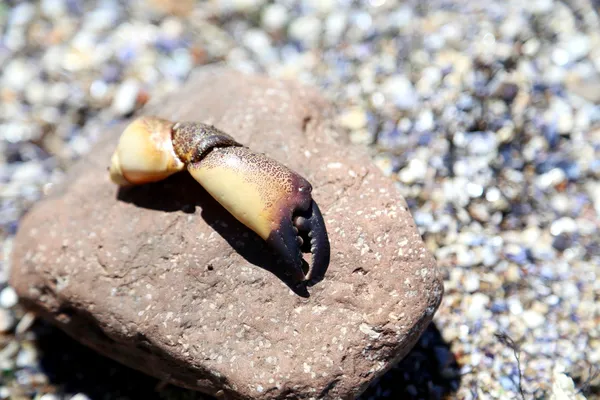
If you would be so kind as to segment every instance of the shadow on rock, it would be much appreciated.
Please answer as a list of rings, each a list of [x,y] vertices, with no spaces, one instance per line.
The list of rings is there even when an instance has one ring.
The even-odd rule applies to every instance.
[[[163,384],[157,380],[102,356],[72,339],[53,325],[39,321],[34,328],[38,339],[42,367],[53,385],[59,388],[60,392],[66,394],[84,393],[93,400],[102,399],[195,400],[217,400],[197,392]],[[370,386],[361,396],[360,400],[375,399],[438,399],[449,398],[458,389],[460,382],[459,366],[447,343],[444,342],[436,326],[432,323],[421,337],[416,345],[406,357]]]
[[[194,214],[197,208],[201,208],[201,215],[205,222],[209,225],[227,241],[231,247],[250,263],[270,272],[276,276],[298,295],[306,298],[310,296],[305,286],[296,287],[292,278],[285,273],[286,269],[279,257],[257,234],[242,224],[225,209],[197,182],[186,172],[181,172],[159,182],[119,189],[116,199],[144,208],[166,212],[179,212]],[[305,272],[309,269],[305,261]]]
[[[198,392],[161,384],[159,380],[127,367],[111,359],[102,356],[98,353],[74,340],[59,329],[49,323],[42,321],[37,321],[33,328],[37,338],[37,345],[40,352],[40,358],[41,368],[48,377],[52,386],[61,394],[72,395],[79,393],[85,394],[92,400],[116,399],[125,400],[145,399],[152,400],[164,399],[169,400],[215,400]]]

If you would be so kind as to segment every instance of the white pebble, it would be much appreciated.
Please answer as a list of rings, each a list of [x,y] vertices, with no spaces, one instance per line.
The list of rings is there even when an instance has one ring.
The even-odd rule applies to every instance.
[[[13,181],[17,181],[23,184],[26,183],[32,183],[37,181],[44,176],[44,168],[42,164],[38,162],[33,161],[24,163],[16,169],[13,175]]]
[[[595,209],[597,214],[600,215],[600,183],[596,182],[588,182],[586,185],[586,189],[588,193],[592,200]]]
[[[347,24],[347,15],[343,13],[339,12],[335,12],[328,16],[325,22],[325,39],[328,45],[332,45],[338,42],[341,36],[344,32],[346,28]]]
[[[41,5],[41,10],[44,15],[48,17],[57,19],[65,14],[67,10],[67,6],[65,0],[41,0],[40,7]]]
[[[79,393],[70,398],[70,400],[90,400],[90,399],[87,395],[80,393]]]
[[[475,292],[479,289],[480,285],[480,280],[478,275],[476,274],[469,274],[463,283],[463,286],[466,291],[471,293]]]
[[[399,178],[403,183],[410,184],[417,182],[421,182],[425,179],[427,171],[427,166],[422,160],[414,159],[409,162],[407,166],[400,171],[398,175]]]
[[[30,346],[22,348],[17,355],[16,360],[16,365],[19,367],[31,367],[37,365],[37,352],[35,348]]]
[[[571,234],[577,231],[577,223],[572,219],[567,217],[563,217],[553,222],[551,226],[550,231],[553,236],[557,236],[563,233]]]
[[[241,12],[250,12],[260,8],[265,1],[263,0],[230,0],[221,2],[232,7],[234,11]]]
[[[339,123],[343,126],[349,129],[353,130],[357,130],[363,128],[367,125],[367,115],[364,109],[359,107],[357,107],[344,112],[339,118]]]
[[[52,393],[47,393],[43,395],[38,399],[41,400],[60,400],[60,398],[56,395]]]
[[[36,74],[36,70],[33,64],[18,58],[10,62],[4,68],[2,74],[2,83],[8,88],[18,91],[24,90],[33,79]]]
[[[27,100],[30,104],[35,105],[42,103],[44,101],[46,89],[46,85],[39,80],[34,80],[27,85],[25,92],[25,96]]]
[[[570,54],[571,61],[576,61],[587,56],[591,49],[590,36],[583,34],[574,34],[570,38],[566,44],[566,48]]]
[[[544,14],[549,12],[553,10],[554,4],[554,0],[531,0],[523,3],[527,10],[534,14]]]
[[[25,333],[32,326],[35,321],[35,316],[36,315],[31,312],[27,312],[21,319],[17,325],[15,332],[18,335]]]
[[[563,169],[555,168],[539,176],[536,180],[539,187],[543,189],[546,189],[552,186],[556,186],[566,180],[566,175]]]
[[[3,289],[0,293],[0,307],[5,308],[10,308],[14,307],[17,303],[18,301],[18,297],[16,293],[12,287],[8,286],[7,287]]]
[[[433,112],[429,109],[424,109],[419,115],[415,124],[415,129],[420,132],[424,132],[431,131],[434,127],[434,117]]]
[[[382,91],[386,98],[394,103],[399,109],[410,109],[416,106],[417,102],[417,95],[413,86],[409,79],[403,75],[395,75],[386,79],[382,84]]]
[[[280,29],[284,27],[288,20],[288,15],[287,8],[280,4],[272,4],[265,8],[262,14],[262,26],[268,31],[275,31]]]
[[[137,101],[137,96],[140,90],[140,84],[136,80],[130,79],[122,83],[118,89],[112,104],[112,108],[114,112],[120,115],[124,115],[134,111]]]
[[[11,11],[9,21],[10,25],[15,26],[20,26],[28,24],[32,20],[35,15],[35,6],[32,4],[26,2],[22,2],[14,6]]]
[[[321,30],[321,20],[314,16],[304,16],[294,20],[289,27],[289,32],[290,37],[304,44],[309,47],[313,47],[317,45]]]
[[[553,371],[553,382],[552,389],[549,400],[585,400],[585,398],[576,388],[573,380],[565,372],[565,367],[557,363]]]
[[[303,2],[310,8],[322,14],[329,14],[333,9],[335,5],[335,0],[304,0]]]
[[[114,23],[118,18],[118,13],[117,9],[113,7],[108,6],[95,9],[86,14],[83,24],[83,28],[91,32],[100,32],[108,29],[112,27]]]
[[[59,105],[66,101],[69,96],[69,85],[64,82],[58,82],[51,85],[46,93],[46,99],[48,104],[53,105]]]
[[[243,41],[245,46],[249,49],[261,59],[265,62],[269,63],[275,61],[275,54],[272,48],[271,41],[268,35],[264,31],[257,29],[250,29],[244,36]]]
[[[16,321],[14,316],[12,312],[9,310],[4,309],[0,309],[0,332],[7,332],[11,330],[14,326]]]
[[[536,54],[540,48],[540,42],[537,38],[533,37],[525,42],[522,47],[522,53],[528,56],[532,56]]]
[[[522,313],[522,318],[524,323],[528,328],[533,329],[537,328],[543,325],[545,321],[545,317],[541,314],[536,311],[532,310],[527,310]]]
[[[101,100],[105,98],[105,97],[108,92],[108,85],[102,80],[95,80],[90,86],[90,96],[95,99],[97,100]]]
[[[482,318],[484,315],[485,310],[490,301],[489,297],[482,293],[476,293],[470,298],[471,302],[468,308],[466,313],[468,318],[475,320]]]

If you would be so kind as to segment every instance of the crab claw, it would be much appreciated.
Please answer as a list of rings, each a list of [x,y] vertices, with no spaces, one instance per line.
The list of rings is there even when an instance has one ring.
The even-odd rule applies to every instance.
[[[111,159],[110,178],[116,185],[127,186],[159,181],[186,168],[197,182],[239,221],[251,229],[276,250],[284,261],[293,280],[300,284],[313,284],[322,280],[329,263],[330,251],[326,228],[317,204],[312,198],[312,187],[308,181],[287,167],[263,154],[257,153],[235,141],[233,137],[209,125],[191,122],[172,122],[155,117],[145,116],[136,120],[126,128]],[[302,250],[309,250],[312,254],[312,267],[305,275]]]
[[[237,219],[256,233],[277,251],[289,269],[289,273],[296,283],[315,283],[323,277],[329,262],[329,244],[324,222],[317,205],[312,198],[312,186],[303,177],[276,161],[262,154],[256,153],[245,147],[215,148],[201,160],[188,165],[188,172],[226,209]],[[306,276],[303,269],[302,248],[304,243],[310,243],[313,265]]]

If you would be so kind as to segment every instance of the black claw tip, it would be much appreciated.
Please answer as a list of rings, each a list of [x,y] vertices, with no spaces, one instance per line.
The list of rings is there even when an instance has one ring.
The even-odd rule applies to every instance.
[[[316,202],[312,200],[310,210],[311,214],[308,219],[309,231],[308,235],[311,239],[312,266],[306,277],[306,279],[311,286],[323,280],[325,274],[328,268],[330,260],[330,245],[324,221],[322,215]]]
[[[277,252],[282,258],[285,263],[289,268],[290,274],[295,282],[306,280],[302,266],[303,259],[299,250],[299,245],[297,240],[297,236],[293,228],[292,222],[290,219],[282,221],[280,228],[272,232],[267,241]]]
[[[330,245],[324,221],[316,202],[311,201],[311,206],[306,210],[301,212],[302,216],[283,220],[279,228],[271,233],[267,241],[281,256],[288,267],[293,280],[299,285],[314,285],[323,279],[330,262]],[[308,241],[306,237],[310,238],[310,251],[312,255],[312,266],[306,276],[302,268],[304,262],[301,251],[302,246]]]

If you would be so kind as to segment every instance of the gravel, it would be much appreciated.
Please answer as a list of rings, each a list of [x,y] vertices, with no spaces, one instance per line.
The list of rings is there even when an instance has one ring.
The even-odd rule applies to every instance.
[[[71,354],[82,351],[68,340],[59,340],[65,360],[43,367],[51,347],[41,345],[59,334],[16,306],[14,292],[5,283],[10,264],[10,246],[21,216],[53,185],[61,181],[66,168],[89,151],[106,126],[135,112],[153,96],[177,90],[195,66],[219,62],[240,70],[296,79],[320,88],[339,108],[340,124],[353,142],[367,147],[381,170],[397,182],[429,247],[445,274],[446,297],[433,323],[410,355],[365,391],[363,399],[402,398],[560,398],[562,392],[598,399],[600,394],[600,183],[600,19],[592,0],[483,1],[443,0],[286,1],[274,4],[258,0],[230,0],[198,3],[171,0],[123,1],[44,0],[40,2],[11,1],[0,3],[0,234],[4,243],[0,269],[0,360],[0,398],[84,399],[93,392],[91,385],[68,385],[69,377],[56,371],[75,369],[83,381],[112,378],[86,368],[86,362],[68,361]],[[145,399],[148,379],[109,362],[109,368],[144,386]],[[170,387],[157,394],[161,398],[193,398],[193,394]],[[124,397],[138,398],[123,386],[106,385],[108,393],[129,393]]]

